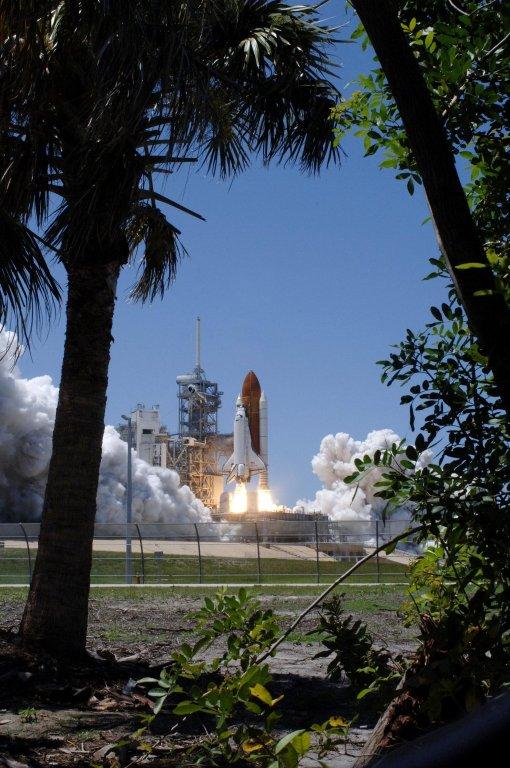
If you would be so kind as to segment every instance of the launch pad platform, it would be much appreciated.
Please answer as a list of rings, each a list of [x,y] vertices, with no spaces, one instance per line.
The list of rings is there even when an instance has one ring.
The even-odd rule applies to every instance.
[[[223,513],[219,511],[211,511],[211,517],[214,522],[245,523],[256,523],[270,521],[306,522],[323,521],[328,521],[327,515],[316,512],[297,512],[281,510],[252,513],[248,512],[244,513]]]

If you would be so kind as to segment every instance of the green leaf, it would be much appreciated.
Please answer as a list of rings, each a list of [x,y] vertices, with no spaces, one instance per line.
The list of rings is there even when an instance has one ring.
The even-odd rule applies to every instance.
[[[362,690],[357,694],[357,700],[361,700],[367,696],[368,695],[374,693],[374,689],[370,688],[366,688]]]
[[[173,710],[173,714],[180,715],[185,715],[194,713],[202,710],[203,706],[194,702],[190,701],[183,701],[176,705],[176,706]]]
[[[311,744],[311,737],[309,732],[305,731],[302,733],[297,735],[292,739],[291,743],[293,747],[300,756],[304,756],[309,749]]]
[[[398,161],[394,158],[387,158],[380,163],[379,167],[382,168],[392,168],[397,167],[398,163]]]
[[[288,734],[278,741],[275,748],[275,754],[279,754],[283,750],[289,745],[295,746],[294,745],[292,740],[296,739],[306,733],[305,729],[301,729],[295,731]]]
[[[410,460],[415,461],[418,459],[418,454],[416,448],[412,445],[408,445],[406,448],[406,455]]]
[[[475,262],[468,262],[455,266],[455,269],[459,270],[478,269],[483,269],[487,268],[487,265],[483,263]]]
[[[393,543],[387,545],[384,550],[387,555],[388,555],[394,552],[395,549],[398,542],[391,542]]]
[[[239,600],[244,603],[247,599],[248,595],[246,588],[242,587],[241,587],[238,594],[239,596]]]

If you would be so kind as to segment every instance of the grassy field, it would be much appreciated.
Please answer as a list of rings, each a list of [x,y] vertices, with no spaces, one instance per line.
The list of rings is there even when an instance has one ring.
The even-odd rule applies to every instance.
[[[158,587],[133,587],[120,590],[114,587],[96,586],[91,593],[91,599],[94,604],[103,605],[123,603],[135,605],[152,604],[171,604],[176,601],[201,600],[205,594],[211,594],[206,584],[188,587],[180,586]],[[345,592],[345,610],[370,614],[395,611],[400,607],[405,594],[405,587],[397,584],[364,585],[354,584],[342,584],[337,588],[336,593]],[[292,606],[294,612],[302,609],[324,590],[324,585],[255,585],[248,591],[265,601],[269,599],[274,610],[281,611],[283,607]],[[0,609],[3,604],[24,603],[28,592],[27,586],[0,588]]]
[[[256,558],[203,557],[167,554],[160,556],[150,553],[146,554],[143,563],[140,553],[133,553],[133,577],[135,582],[176,584],[199,583],[305,583],[316,582],[325,584],[331,582],[355,563],[354,559],[319,561],[319,574],[316,559],[280,558],[262,558],[259,566]],[[384,558],[379,561],[371,560],[359,568],[349,580],[355,583],[387,583],[404,582],[406,578],[406,566]],[[124,555],[118,552],[101,551],[94,554],[91,580],[93,584],[123,583],[125,566]],[[26,549],[21,548],[0,549],[0,584],[23,584],[28,582],[29,566]],[[32,550],[32,567],[36,552]]]
[[[91,590],[90,601],[88,642],[91,648],[107,646],[114,650],[124,649],[121,654],[140,651],[158,656],[168,653],[182,642],[188,642],[193,637],[194,623],[190,614],[201,606],[204,596],[211,593],[211,586],[202,585],[190,587],[176,586],[122,588],[96,586]],[[408,643],[411,634],[397,614],[405,597],[405,587],[396,584],[342,585],[336,589],[336,594],[344,593],[344,610],[366,622],[379,642],[397,644]],[[324,585],[257,585],[249,589],[264,605],[273,609],[281,626],[285,627],[324,590]],[[27,587],[5,588],[0,589],[0,627],[16,627],[20,620],[27,595]],[[289,637],[289,642],[308,645],[320,639],[314,631],[318,615],[314,610]],[[230,587],[229,592],[235,592],[235,587]]]

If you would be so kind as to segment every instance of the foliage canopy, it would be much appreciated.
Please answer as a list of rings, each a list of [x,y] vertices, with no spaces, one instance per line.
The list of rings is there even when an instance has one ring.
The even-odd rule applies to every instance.
[[[99,258],[101,242],[113,243],[110,256],[123,264],[141,247],[140,276],[132,291],[135,299],[154,299],[173,280],[180,252],[179,230],[164,214],[161,204],[196,217],[203,217],[155,189],[162,178],[182,162],[200,162],[211,172],[225,176],[241,172],[255,153],[265,161],[295,162],[312,173],[339,154],[331,145],[331,127],[327,119],[338,93],[329,79],[332,32],[319,24],[315,6],[290,6],[276,0],[211,0],[110,2],[55,0],[27,0],[23,3],[2,3],[0,41],[0,151],[2,248],[0,320],[24,318],[59,295],[44,255],[52,251],[68,270]],[[42,240],[33,230],[34,224],[46,230]],[[28,337],[28,328],[22,321],[20,330]]]

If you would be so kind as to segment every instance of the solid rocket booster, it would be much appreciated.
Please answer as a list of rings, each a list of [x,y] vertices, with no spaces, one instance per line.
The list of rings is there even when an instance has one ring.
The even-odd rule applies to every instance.
[[[262,391],[259,402],[259,414],[260,436],[260,456],[265,466],[265,469],[261,471],[260,476],[259,485],[261,489],[268,489],[268,406],[267,399],[264,392]]]
[[[267,398],[261,390],[259,381],[254,372],[250,371],[246,376],[244,380],[241,393],[236,402],[236,413],[234,423],[234,452],[225,464],[223,470],[227,475],[227,483],[233,480],[239,483],[248,482],[253,474],[260,473],[259,488],[267,488],[268,446]]]

